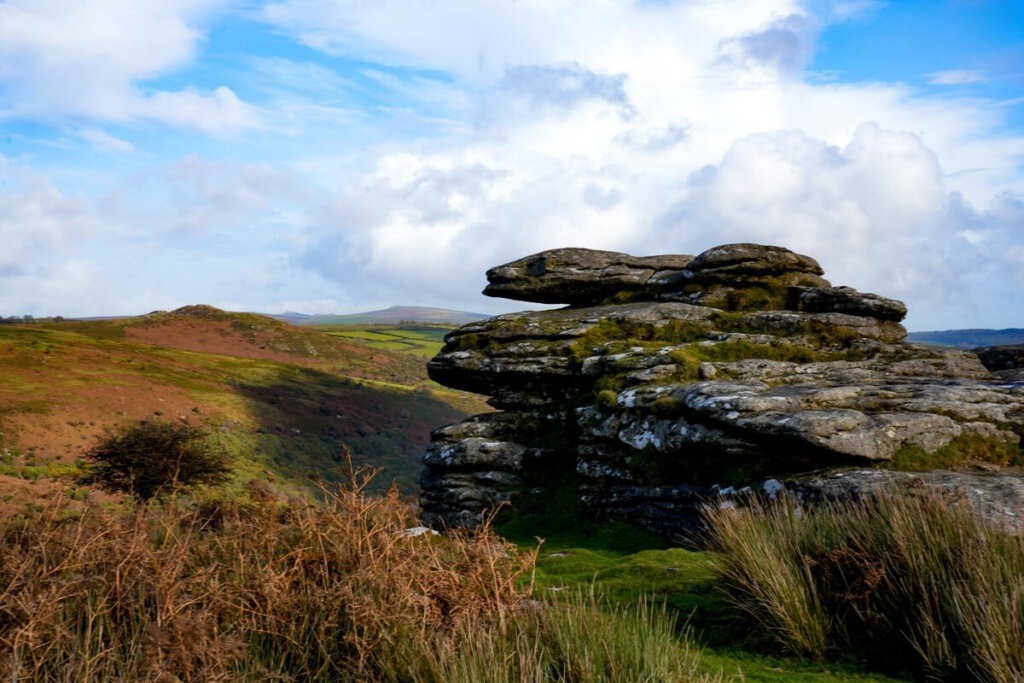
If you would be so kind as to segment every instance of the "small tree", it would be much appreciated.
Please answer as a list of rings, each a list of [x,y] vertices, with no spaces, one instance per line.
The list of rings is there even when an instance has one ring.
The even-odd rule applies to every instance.
[[[226,454],[208,441],[206,432],[199,427],[162,421],[158,422],[145,422],[125,428],[103,439],[87,452],[85,457],[88,462],[83,479],[85,483],[95,484],[106,490],[129,493],[140,500],[146,500],[171,487],[221,483],[230,471],[230,462]]]

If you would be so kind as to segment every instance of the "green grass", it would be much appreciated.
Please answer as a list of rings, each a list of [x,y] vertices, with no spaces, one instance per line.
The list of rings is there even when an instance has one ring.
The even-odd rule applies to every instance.
[[[374,348],[405,353],[424,358],[431,358],[438,354],[444,343],[443,338],[452,328],[441,326],[429,326],[385,325],[381,324],[369,325],[350,324],[352,325],[315,325],[309,327],[331,336]]]
[[[707,673],[724,672],[727,678],[768,683],[795,681],[834,683],[850,681],[892,682],[901,680],[870,672],[856,661],[832,660],[813,662],[782,654],[762,638],[754,637],[718,584],[719,566],[715,554],[663,546],[646,533],[625,525],[564,532],[546,539],[540,548],[533,580],[538,595],[552,601],[565,600],[580,592],[592,592],[611,605],[629,605],[645,599],[656,604],[664,604],[700,648],[698,670]],[[500,533],[526,547],[536,547],[526,540],[524,525],[499,526]],[[636,549],[646,544],[662,547]]]

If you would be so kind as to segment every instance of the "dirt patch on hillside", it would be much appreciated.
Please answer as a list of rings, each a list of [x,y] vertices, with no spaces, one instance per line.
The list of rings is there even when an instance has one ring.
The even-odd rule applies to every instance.
[[[185,350],[291,363],[313,364],[315,359],[289,351],[276,348],[270,335],[254,333],[247,339],[229,323],[217,321],[188,322],[182,320],[156,325],[125,328],[125,341],[134,342]]]
[[[132,385],[98,385],[75,388],[73,399],[69,394],[67,402],[54,401],[47,412],[16,413],[6,416],[3,422],[4,431],[12,436],[10,445],[26,451],[31,448],[35,456],[43,460],[60,457],[72,461],[79,457],[113,426],[149,419],[162,418],[196,424],[199,418],[192,408],[197,407],[196,401],[185,396],[184,391],[177,387],[147,383],[137,383]]]
[[[53,479],[26,480],[0,474],[0,519],[9,519],[19,514],[26,513],[45,505],[56,497],[62,497],[64,509],[73,512],[80,511],[87,507],[94,507],[104,504],[124,502],[125,496],[109,493],[95,488],[81,488],[62,480]]]

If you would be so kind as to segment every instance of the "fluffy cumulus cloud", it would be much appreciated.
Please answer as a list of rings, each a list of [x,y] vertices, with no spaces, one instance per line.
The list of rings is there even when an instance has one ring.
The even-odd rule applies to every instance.
[[[0,119],[45,122],[79,121],[124,123],[147,121],[219,134],[260,126],[258,110],[240,101],[231,90],[223,86],[207,92],[192,88],[176,91],[152,91],[140,85],[186,65],[193,59],[203,36],[198,26],[227,4],[226,0],[7,0],[0,4],[0,109]]]
[[[598,3],[548,2],[453,2],[413,3],[400,13],[389,3],[290,1],[268,5],[263,18],[317,49],[445,70],[477,102],[472,133],[423,143],[414,152],[386,153],[361,181],[340,189],[312,222],[298,263],[349,287],[369,280],[382,289],[480,309],[489,304],[464,294],[480,290],[484,268],[538,249],[575,245],[643,252],[697,252],[715,244],[739,240],[781,244],[819,257],[834,281],[908,299],[915,327],[996,324],[1022,296],[1015,270],[1024,241],[1019,229],[1020,158],[1024,142],[1018,135],[991,136],[998,114],[977,101],[921,97],[903,85],[819,83],[804,77],[823,23],[853,16],[871,8],[836,6],[812,16],[796,3],[752,0],[718,3]],[[979,262],[988,274],[1010,284],[982,294]]]
[[[737,140],[717,164],[693,174],[682,198],[664,217],[665,224],[716,236],[719,241],[760,241],[791,246],[795,250],[818,256],[832,280],[938,307],[949,305],[972,266],[969,256],[974,247],[956,230],[966,214],[986,223],[947,190],[937,157],[915,134],[881,129],[876,123],[860,125],[846,146],[832,146],[798,131],[759,133]]]

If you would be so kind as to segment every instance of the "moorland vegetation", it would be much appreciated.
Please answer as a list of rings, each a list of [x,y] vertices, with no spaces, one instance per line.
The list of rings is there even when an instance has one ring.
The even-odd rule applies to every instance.
[[[419,509],[409,496],[412,480],[363,466],[399,462],[365,445],[409,449],[408,422],[444,424],[480,399],[441,389],[404,365],[441,347],[441,329],[360,327],[301,330],[259,317],[196,306],[133,320],[6,326],[1,364],[14,386],[0,395],[3,436],[30,443],[33,425],[60,435],[33,450],[0,454],[0,483],[49,481],[49,499],[8,505],[0,522],[0,677],[20,681],[380,680],[385,681],[793,681],[1024,680],[1024,538],[1002,511],[1020,475],[1020,389],[988,375],[971,355],[903,345],[900,302],[828,284],[814,260],[777,248],[730,244],[699,258],[559,250],[492,270],[490,290],[514,298],[565,299],[571,308],[477,322],[449,335],[431,371],[459,387],[486,390],[498,408],[434,432]],[[830,485],[805,477],[742,490],[709,485],[730,472],[741,482],[757,482],[795,452],[832,460]],[[1004,482],[977,497],[963,482]],[[877,463],[852,471],[847,458]],[[918,469],[948,467],[940,479]],[[98,495],[99,483],[126,496]],[[827,486],[872,481],[874,488]]]

